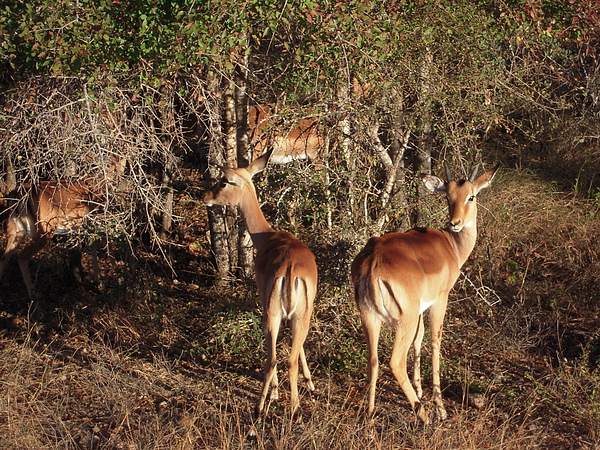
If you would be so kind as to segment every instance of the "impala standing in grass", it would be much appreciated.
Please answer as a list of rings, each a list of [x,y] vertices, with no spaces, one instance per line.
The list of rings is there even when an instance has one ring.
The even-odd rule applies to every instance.
[[[420,400],[422,396],[420,369],[420,354],[424,331],[423,313],[429,309],[432,351],[433,398],[436,405],[438,419],[443,420],[448,416],[443,405],[440,381],[440,349],[442,337],[442,327],[448,300],[448,296],[460,273],[460,269],[473,250],[477,236],[476,218],[477,214],[476,197],[480,190],[489,185],[497,170],[498,165],[477,178],[477,167],[473,170],[468,180],[454,181],[446,166],[447,182],[431,175],[424,176],[423,182],[430,191],[445,194],[448,202],[450,220],[447,229],[416,228],[404,233],[394,233],[371,238],[352,263],[351,273],[355,296],[368,346],[369,416],[374,412],[376,383],[378,375],[378,342],[382,323],[390,323],[395,329],[395,339],[390,364],[394,376],[420,419],[429,424],[429,417]],[[412,343],[415,351],[413,385],[409,380],[407,372],[407,354]]]
[[[255,262],[255,272],[262,308],[262,320],[267,350],[267,357],[265,365],[263,387],[256,409],[257,415],[263,412],[268,391],[271,386],[271,399],[278,399],[278,380],[277,376],[276,343],[282,318],[291,321],[292,343],[289,358],[289,379],[291,394],[291,413],[295,414],[299,405],[297,382],[298,378],[298,359],[302,362],[303,374],[309,390],[315,390],[307,364],[303,345],[308,334],[316,291],[318,274],[314,255],[309,248],[290,233],[282,231],[274,231],[268,223],[260,209],[252,179],[253,175],[263,170],[270,156],[270,151],[254,161],[246,168],[222,168],[225,176],[206,193],[203,200],[208,205],[234,205],[239,207],[244,217],[256,251]]]

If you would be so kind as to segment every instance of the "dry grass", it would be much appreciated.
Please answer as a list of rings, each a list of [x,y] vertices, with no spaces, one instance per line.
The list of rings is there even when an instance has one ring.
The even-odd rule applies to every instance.
[[[293,423],[289,418],[287,377],[282,373],[282,400],[270,403],[267,416],[256,422],[251,413],[261,385],[263,350],[255,286],[240,284],[223,293],[201,285],[184,250],[173,256],[184,268],[175,284],[158,268],[151,255],[139,255],[146,268],[132,286],[122,265],[104,262],[107,290],[100,294],[85,289],[53,288],[39,318],[30,321],[17,314],[24,291],[20,283],[16,268],[1,283],[0,383],[0,449],[391,449],[592,449],[600,446],[600,387],[598,330],[599,264],[598,220],[593,217],[594,208],[552,191],[552,186],[523,172],[504,171],[491,190],[481,195],[481,238],[465,273],[471,283],[462,280],[453,294],[446,322],[442,374],[449,419],[426,428],[417,422],[386,366],[392,334],[384,332],[375,422],[365,420],[365,345],[343,268],[355,250],[341,244],[321,243],[316,252],[324,268],[307,354],[317,387],[315,395],[301,389],[302,420]],[[490,288],[502,301],[490,307],[472,288]],[[424,362],[425,402],[430,402],[430,368],[427,353]],[[283,332],[280,358],[284,360],[290,333]],[[191,234],[180,243],[185,250],[200,238]],[[192,257],[200,273],[206,271],[202,258]],[[42,258],[40,276],[53,270]]]
[[[405,403],[388,381],[381,384],[376,422],[372,425],[363,419],[363,382],[326,378],[318,379],[318,393],[313,398],[305,391],[302,402],[303,416],[301,422],[291,422],[284,401],[280,404],[271,404],[268,418],[255,422],[252,417],[253,400],[259,388],[259,379],[237,374],[210,370],[200,365],[179,362],[160,357],[148,362],[96,344],[82,337],[72,338],[72,347],[52,342],[2,340],[0,407],[0,432],[4,437],[1,447],[18,449],[111,448],[137,449],[250,448],[264,449],[279,448],[301,449],[396,448],[459,449],[592,448],[598,443],[597,427],[591,430],[590,423],[599,419],[573,410],[589,404],[589,399],[582,397],[590,386],[582,386],[594,378],[581,379],[568,371],[553,372],[550,385],[530,381],[520,398],[507,405],[501,391],[484,393],[485,401],[481,410],[450,400],[450,420],[424,429],[407,410]],[[583,427],[575,443],[571,435],[559,436],[556,425]],[[552,421],[544,419],[546,409]]]

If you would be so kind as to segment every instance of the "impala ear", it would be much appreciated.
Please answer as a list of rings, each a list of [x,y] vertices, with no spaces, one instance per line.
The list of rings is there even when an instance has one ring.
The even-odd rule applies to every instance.
[[[236,173],[233,169],[226,167],[222,167],[221,170],[223,171],[225,179],[227,180],[227,183],[237,186],[241,186],[243,184],[244,180],[241,176]]]
[[[494,167],[494,168],[490,169],[487,171],[474,181],[474,184],[477,188],[479,190],[489,186],[495,175],[499,167],[499,164]]]
[[[431,175],[426,175],[421,179],[424,185],[429,191],[434,192],[441,192],[445,193],[447,191],[446,187],[446,183],[438,177]]]
[[[257,173],[263,170],[266,166],[269,160],[272,153],[272,149],[253,161],[247,168],[250,175],[252,177]]]

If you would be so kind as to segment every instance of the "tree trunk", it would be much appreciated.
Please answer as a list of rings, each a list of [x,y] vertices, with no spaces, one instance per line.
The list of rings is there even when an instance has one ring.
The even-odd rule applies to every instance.
[[[248,66],[247,58],[242,66],[238,66],[236,70],[235,81],[235,102],[236,124],[237,152],[238,167],[247,167],[251,161],[251,153],[249,145],[248,126],[248,112],[247,79],[247,70],[243,68]]]
[[[355,160],[356,156],[351,139],[351,126],[350,119],[348,114],[344,114],[338,123],[339,131],[341,137],[340,148],[342,155],[342,159],[345,163],[348,171],[347,190],[346,202],[347,210],[346,214],[342,214],[342,220],[349,220],[351,223],[343,223],[344,229],[350,229],[356,226],[359,221],[358,219],[360,214],[356,209],[356,199],[355,195],[356,191],[355,182],[356,167]],[[350,81],[346,78],[341,84],[337,94],[338,100],[338,107],[340,111],[345,111],[350,103],[351,92],[349,86]]]
[[[396,183],[398,170],[403,160],[405,149],[407,148],[410,131],[406,132],[401,143],[399,142],[388,149],[382,143],[379,136],[379,129],[380,125],[377,122],[370,126],[368,131],[371,142],[371,144],[382,161],[386,175],[385,183],[380,195],[380,208],[379,217],[377,221],[377,232],[382,232],[387,218],[387,207],[390,201],[393,189]]]
[[[0,195],[4,196],[16,188],[16,180],[15,171],[12,162],[11,156],[8,152],[5,155],[5,175],[3,180],[0,180]]]
[[[219,79],[214,73],[209,73],[208,78],[208,91],[206,96],[207,112],[209,124],[208,174],[204,181],[207,189],[215,183],[222,176],[219,167],[225,164],[225,149],[223,145],[222,116],[222,98]],[[211,244],[211,248],[214,256],[216,273],[215,280],[215,285],[222,287],[229,284],[231,270],[230,257],[231,252],[226,216],[226,207],[214,206],[208,209],[208,218]]]
[[[408,190],[406,187],[406,175],[405,160],[410,148],[409,144],[411,135],[411,128],[404,123],[404,102],[402,94],[398,88],[392,88],[392,102],[395,106],[394,110],[390,112],[389,134],[390,146],[390,153],[392,157],[395,170],[394,181],[393,187],[397,188],[397,192],[391,192],[390,207],[396,211],[402,211],[402,213],[396,215],[395,223],[393,229],[387,231],[402,231],[412,225],[406,212],[409,208],[408,201]]]
[[[248,142],[248,122],[247,118],[248,106],[246,77],[246,73],[244,67],[248,67],[247,60],[236,68],[235,85],[235,89],[234,94],[235,98],[237,157],[238,167],[247,167],[251,160],[251,154]],[[254,272],[254,250],[250,235],[244,222],[241,219],[238,224],[238,263],[241,276],[247,279],[252,277]]]
[[[223,102],[224,106],[223,115],[224,141],[225,165],[229,167],[238,167],[237,148],[237,130],[236,109],[235,82],[227,79],[223,93]],[[228,232],[229,263],[232,276],[236,272],[239,265],[239,224],[241,223],[239,212],[236,208],[226,208],[227,213],[225,219]]]
[[[422,107],[422,114],[420,118],[420,125],[419,146],[416,153],[414,163],[414,169],[415,173],[419,173],[431,174],[431,164],[433,131],[432,116],[433,118],[432,103],[432,97],[433,79],[432,74],[434,65],[433,54],[430,48],[426,47],[420,71],[421,81],[419,101]],[[419,206],[419,188],[416,192],[417,197],[412,206],[412,217],[413,225],[419,225],[429,221]]]
[[[164,155],[166,160],[163,164],[163,172],[161,188],[166,193],[164,197],[164,205],[162,213],[162,221],[161,225],[160,238],[165,240],[172,230],[173,214],[174,190],[172,184],[172,179],[171,175],[173,170],[172,155]]]

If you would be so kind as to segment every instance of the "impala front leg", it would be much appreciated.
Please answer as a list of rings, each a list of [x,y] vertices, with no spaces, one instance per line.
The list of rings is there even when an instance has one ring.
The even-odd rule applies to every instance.
[[[433,399],[436,406],[437,416],[439,420],[445,420],[447,417],[447,413],[443,405],[443,401],[441,388],[440,371],[440,357],[442,337],[442,332],[443,322],[446,308],[447,298],[445,301],[441,301],[433,306],[430,313],[431,338],[432,344],[432,367],[433,389]]]
[[[17,257],[21,272],[29,294],[30,300],[35,300],[37,297],[31,275],[29,264],[33,256],[43,248],[49,240],[42,238],[37,239],[33,239],[31,243],[24,248]]]

